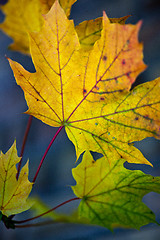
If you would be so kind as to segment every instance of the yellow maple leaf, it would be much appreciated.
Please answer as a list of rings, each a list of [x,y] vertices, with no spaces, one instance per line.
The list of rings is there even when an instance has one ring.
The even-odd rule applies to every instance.
[[[95,151],[101,153],[107,157],[109,163],[115,161],[121,157],[130,162],[150,164],[138,150],[130,143],[134,141],[138,141],[147,137],[160,137],[160,98],[159,94],[160,82],[159,78],[153,81],[140,85],[131,91],[129,91],[136,78],[146,67],[143,61],[142,45],[138,41],[138,33],[141,23],[140,21],[136,26],[130,24],[122,25],[110,22],[105,13],[103,17],[103,28],[100,39],[96,41],[93,48],[89,51],[85,51],[81,46],[74,27],[73,21],[69,21],[57,0],[48,14],[44,16],[44,27],[38,32],[30,33],[30,39],[32,59],[36,69],[36,73],[31,73],[27,71],[19,64],[11,60],[9,60],[17,82],[23,89],[29,109],[27,113],[36,117],[45,123],[56,127],[61,126],[65,126],[69,139],[74,143],[76,149],[77,157],[85,150]]]
[[[19,177],[17,181],[16,176],[17,172],[16,165],[20,160],[20,159],[17,155],[16,144],[14,141],[14,143],[11,147],[5,155],[1,151],[0,158],[0,211],[1,211],[3,215],[8,216],[14,214],[20,213],[27,210],[33,205],[32,201],[27,200],[29,194],[30,194],[32,187],[32,183],[28,181],[28,161],[26,164],[22,169]]]
[[[11,37],[12,37],[14,41],[12,45],[9,47],[13,50],[21,51],[21,52],[29,54],[30,53],[29,48],[28,31],[39,31],[43,23],[43,21],[42,14],[46,14],[49,10],[55,1],[56,0],[21,0],[17,1],[13,0],[9,0],[7,4],[1,7],[2,10],[6,16],[6,18],[4,22],[0,25],[0,28]],[[70,14],[71,7],[76,0],[60,0],[60,3],[68,17]]]

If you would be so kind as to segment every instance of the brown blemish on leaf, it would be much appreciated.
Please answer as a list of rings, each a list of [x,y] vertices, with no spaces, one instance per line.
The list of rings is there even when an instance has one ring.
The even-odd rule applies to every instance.
[[[122,61],[122,65],[125,65],[126,64],[126,60],[124,58]]]
[[[150,119],[148,115],[145,115],[144,118],[148,120]]]
[[[130,77],[130,72],[127,72],[126,75],[129,79]]]
[[[126,44],[127,43],[129,46],[130,40],[127,40]]]
[[[106,98],[103,97],[101,97],[100,100],[102,101]]]
[[[105,54],[102,59],[104,60],[102,61],[106,61],[107,60],[107,56]]]

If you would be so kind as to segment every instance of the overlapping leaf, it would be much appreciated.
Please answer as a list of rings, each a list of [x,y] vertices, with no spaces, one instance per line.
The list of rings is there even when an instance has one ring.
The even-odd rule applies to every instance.
[[[42,27],[43,21],[42,14],[46,14],[49,11],[55,0],[22,0],[18,1],[10,0],[7,4],[1,7],[6,17],[4,22],[0,26],[1,29],[11,37],[12,37],[14,42],[11,44],[10,49],[20,51],[24,53],[30,54],[28,36],[27,31],[38,31]],[[96,40],[100,38],[100,34],[102,29],[102,18],[99,18],[95,20],[85,21],[78,25],[77,24],[76,30],[79,36],[80,42],[85,49],[88,49],[92,47]],[[67,17],[69,17],[72,5],[77,1],[75,0],[59,0],[60,4],[66,13]],[[126,20],[129,16],[118,18],[111,18],[110,21],[113,22],[117,22],[121,24],[124,24]]]
[[[28,180],[28,161],[26,164],[22,169],[19,177],[17,181],[16,176],[17,172],[16,165],[20,160],[20,159],[17,155],[16,145],[15,142],[6,154],[1,153],[0,158],[0,211],[3,215],[7,216],[25,211],[29,209],[33,203],[32,201],[28,201],[27,199],[29,194],[30,194],[32,188],[32,184]]]
[[[61,126],[65,126],[68,136],[75,146],[78,159],[81,153],[86,150],[96,151],[103,154],[108,160],[108,165],[112,161],[123,158],[129,162],[142,163],[150,164],[137,149],[129,143],[153,136],[159,138],[160,134],[160,98],[159,94],[160,84],[160,79],[155,80],[141,85],[130,91],[131,86],[138,74],[146,68],[145,64],[143,63],[142,44],[138,43],[138,33],[141,23],[134,25],[122,25],[115,23],[111,24],[105,13],[103,19],[103,28],[100,39],[96,42],[92,50],[88,51],[84,51],[81,47],[72,21],[68,20],[64,12],[56,1],[48,14],[44,16],[44,20],[45,24],[40,32],[30,34],[31,50],[32,58],[36,69],[36,73],[29,73],[19,64],[10,60],[11,65],[17,82],[23,89],[27,103],[29,107],[28,113],[36,117],[45,123],[56,127]]]
[[[125,169],[122,165],[122,160],[120,159],[115,163],[111,163],[110,169],[106,168],[107,162],[104,157],[95,161],[89,152],[86,152],[83,157],[82,161],[76,168],[72,170],[74,177],[78,185],[72,187],[75,194],[82,200],[79,206],[79,213],[81,217],[89,219],[91,224],[97,224],[111,229],[116,226],[130,227],[139,229],[142,226],[147,224],[151,222],[155,223],[155,217],[153,213],[142,201],[142,197],[146,194],[152,191],[160,193],[160,177],[155,177],[145,174],[140,171],[133,171]]]
[[[56,0],[21,0],[17,1],[13,0],[9,0],[7,4],[3,6],[1,6],[1,8],[6,16],[5,22],[0,25],[1,29],[11,37],[12,37],[14,41],[12,45],[9,47],[13,50],[21,51],[21,52],[29,54],[30,53],[29,48],[28,31],[39,31],[43,23],[43,21],[42,14],[46,14],[49,10],[55,1]],[[71,7],[76,0],[61,0],[59,1],[67,16],[71,15],[70,14]]]
[[[101,35],[102,25],[102,19],[101,17],[93,20],[88,20],[81,23],[75,27],[76,30],[78,35],[81,46],[82,47],[86,50],[90,50],[93,46],[95,42],[99,39]],[[125,24],[125,22],[130,16],[130,15],[119,18],[109,18],[110,22],[113,23]]]

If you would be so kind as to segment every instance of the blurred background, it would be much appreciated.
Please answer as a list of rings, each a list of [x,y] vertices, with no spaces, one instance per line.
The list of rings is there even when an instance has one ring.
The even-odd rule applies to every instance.
[[[160,50],[160,0],[136,0],[132,1],[124,0],[79,0],[72,6],[71,17],[76,25],[81,22],[88,19],[93,19],[101,16],[104,9],[109,17],[120,17],[131,14],[132,15],[126,22],[136,24],[139,20],[143,20],[143,23],[139,38],[144,44],[144,61],[148,66],[147,70],[138,77],[136,84],[152,80],[160,76],[160,62],[159,58]],[[2,32],[0,30],[0,149],[5,153],[10,147],[16,138],[19,155],[21,149],[23,137],[28,119],[27,115],[23,114],[27,109],[22,90],[17,86],[11,70],[5,56],[17,61],[23,65],[29,71],[34,71],[32,60],[28,57],[17,52],[13,52],[7,49],[12,40]],[[68,139],[64,131],[62,131],[54,143],[47,156],[38,177],[31,196],[40,196],[43,201],[51,207],[53,207],[70,198],[74,197],[70,186],[75,184],[71,172],[71,168],[75,167],[75,153],[73,144]],[[153,224],[141,228],[142,231],[126,229],[116,229],[114,234],[105,228],[94,226],[89,226],[77,224],[56,224],[48,226],[26,229],[7,230],[0,222],[0,240],[23,239],[31,239],[48,240],[53,239],[57,240],[82,239],[91,239],[95,240],[99,239],[116,240],[131,240],[135,239],[156,240],[160,240],[160,228]],[[34,176],[39,163],[48,145],[55,133],[57,129],[46,125],[37,119],[33,119],[26,146],[23,161],[23,165],[29,157],[30,163],[29,165],[30,171],[29,179],[32,180]],[[140,149],[144,155],[154,166],[154,168],[141,165],[125,164],[126,167],[132,169],[140,169],[147,173],[157,176],[160,176],[160,141],[150,138],[134,144]],[[155,193],[150,193],[142,199],[156,214],[156,219],[160,221],[160,195]],[[68,212],[74,209],[78,204],[78,202],[73,202],[59,209],[60,212]],[[4,21],[4,15],[0,12],[0,22]],[[24,219],[27,215],[20,214],[19,218]],[[6,2],[1,0],[0,3]]]

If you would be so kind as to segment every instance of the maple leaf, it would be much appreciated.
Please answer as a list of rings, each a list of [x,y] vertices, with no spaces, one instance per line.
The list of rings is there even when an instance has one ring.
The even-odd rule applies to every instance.
[[[140,151],[130,143],[141,140],[147,137],[160,137],[160,98],[159,94],[160,82],[159,78],[153,81],[137,86],[131,92],[130,89],[138,74],[142,72],[146,67],[143,62],[142,45],[138,41],[138,33],[141,23],[135,25],[122,25],[115,23],[111,23],[104,12],[103,21],[103,28],[100,39],[96,41],[94,47],[89,51],[84,51],[80,44],[72,21],[67,18],[63,10],[57,0],[48,14],[44,16],[44,26],[39,32],[30,33],[31,53],[36,70],[35,74],[25,70],[19,63],[9,60],[17,82],[23,89],[29,109],[27,113],[36,117],[45,123],[56,127],[64,125],[69,139],[75,144],[77,159],[83,151],[89,150],[101,153],[108,159],[108,165],[112,161],[122,158],[129,162],[150,164],[143,156]]]
[[[27,199],[29,194],[30,194],[32,187],[32,183],[28,181],[28,161],[26,164],[22,169],[19,177],[17,181],[16,176],[17,172],[16,165],[20,160],[20,159],[17,155],[16,144],[14,141],[14,143],[11,147],[5,155],[1,151],[0,158],[0,210],[3,215],[8,216],[14,214],[20,213],[27,210],[32,206],[33,202],[28,200]]]
[[[153,212],[142,202],[142,197],[146,194],[152,191],[160,193],[160,177],[154,177],[150,175],[145,174],[140,171],[134,171],[128,170],[123,167],[121,159],[120,159],[115,163],[111,163],[110,169],[106,167],[107,161],[104,157],[94,161],[92,156],[89,152],[85,152],[82,161],[76,168],[72,169],[73,176],[78,184],[72,187],[72,188],[76,196],[82,199],[79,208],[79,216],[88,219],[93,224],[97,224],[108,228],[112,230],[113,227],[119,226],[137,228],[139,229],[142,226],[152,222],[156,224],[155,216]]]
[[[4,22],[0,25],[0,29],[1,29],[11,37],[12,37],[14,41],[12,45],[11,43],[10,49],[20,51],[27,54],[30,54],[29,47],[29,41],[27,32],[30,31],[39,31],[42,26],[43,22],[42,14],[46,14],[49,10],[55,1],[56,0],[21,0],[17,1],[13,0],[9,0],[7,4],[3,6],[3,5],[0,7],[6,16],[6,18]],[[71,7],[76,0],[61,0],[59,1],[62,7],[65,11],[67,16],[71,15],[70,14]]]

